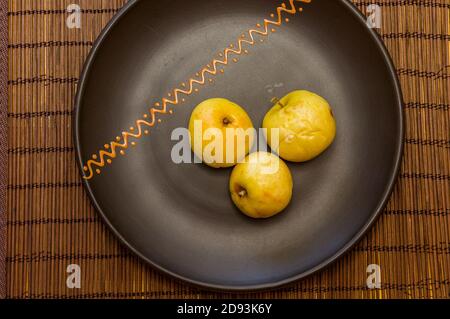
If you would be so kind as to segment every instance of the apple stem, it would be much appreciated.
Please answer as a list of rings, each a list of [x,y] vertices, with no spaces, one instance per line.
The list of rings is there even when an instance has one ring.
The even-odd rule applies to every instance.
[[[282,107],[286,107],[285,106],[277,97],[273,97],[275,98],[272,98],[271,102],[277,104],[281,105]]]
[[[245,197],[247,194],[246,190],[244,189],[242,190],[237,194],[241,197]]]

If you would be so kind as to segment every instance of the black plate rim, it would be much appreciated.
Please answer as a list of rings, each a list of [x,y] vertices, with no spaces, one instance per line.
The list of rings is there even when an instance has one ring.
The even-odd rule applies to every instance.
[[[82,183],[90,199],[103,221],[124,246],[154,268],[175,278],[198,287],[219,291],[239,292],[267,290],[282,287],[311,275],[330,266],[357,244],[371,228],[388,203],[396,183],[400,170],[404,149],[405,128],[403,95],[399,79],[391,57],[384,43],[377,32],[367,26],[366,18],[350,0],[339,0],[365,27],[383,56],[387,68],[393,81],[397,102],[396,106],[400,115],[398,120],[399,132],[396,149],[395,163],[390,178],[383,195],[378,205],[366,223],[354,237],[331,257],[312,268],[299,274],[275,282],[253,285],[232,286],[208,283],[192,279],[171,271],[155,263],[136,250],[119,232],[110,222],[95,197],[88,180],[82,178]],[[112,29],[128,11],[134,7],[140,0],[131,0],[125,4],[109,22],[97,38],[85,62],[79,81],[75,98],[75,104],[73,121],[74,141],[77,162],[80,173],[83,177],[83,162],[81,152],[80,134],[79,129],[81,104],[84,93],[87,78],[96,55],[102,44]]]

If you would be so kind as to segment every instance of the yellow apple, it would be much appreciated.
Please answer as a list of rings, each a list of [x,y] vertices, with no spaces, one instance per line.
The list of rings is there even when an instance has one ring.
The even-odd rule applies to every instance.
[[[229,186],[232,200],[237,207],[247,216],[258,219],[271,217],[283,211],[288,205],[292,197],[293,185],[292,176],[288,167],[279,157],[271,153],[263,152],[249,154],[245,160],[234,168],[231,175]]]
[[[276,103],[273,107],[266,115],[263,122],[263,128],[267,129],[267,139],[269,144],[274,151],[278,153],[280,157],[288,161],[297,162],[303,162],[308,161],[318,156],[330,146],[334,140],[336,135],[336,124],[331,107],[327,101],[318,95],[308,91],[302,90],[298,90],[290,93],[280,100],[274,99]],[[279,129],[276,139],[271,129]]]
[[[236,104],[226,99],[220,98],[213,98],[205,101],[200,104],[193,110],[189,124],[191,147],[195,154],[206,164],[215,168],[222,168],[231,167],[243,159],[249,152],[253,144],[255,136],[255,131],[251,119],[243,108]]]

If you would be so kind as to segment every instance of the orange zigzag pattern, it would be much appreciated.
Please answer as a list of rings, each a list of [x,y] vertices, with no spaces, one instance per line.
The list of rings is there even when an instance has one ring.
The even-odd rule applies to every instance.
[[[156,113],[167,114],[167,104],[179,105],[179,94],[189,95],[193,93],[195,84],[204,85],[206,81],[206,74],[217,75],[218,70],[217,66],[220,64],[226,66],[229,62],[229,58],[231,54],[240,55],[243,53],[243,44],[253,45],[256,43],[254,35],[258,34],[266,37],[269,33],[269,25],[281,26],[282,22],[282,12],[293,14],[297,13],[295,2],[311,3],[312,0],[289,0],[290,8],[288,9],[285,3],[276,9],[278,18],[276,21],[264,19],[264,30],[252,29],[247,32],[248,38],[245,34],[238,40],[238,44],[236,50],[232,46],[224,50],[220,55],[224,60],[214,59],[211,63],[201,70],[197,75],[201,79],[190,78],[188,88],[184,90],[179,88],[173,90],[172,94],[174,98],[172,100],[165,98],[162,99],[162,109],[150,108],[149,113],[144,115],[145,120],[141,119],[136,121],[137,132],[133,134],[134,128],[130,128],[130,131],[122,132],[122,138],[117,137],[117,142],[115,141],[106,144],[104,150],[100,150],[98,156],[94,154],[93,159],[89,160],[83,168],[84,172],[89,173],[83,177],[88,180],[94,177],[94,171],[93,166],[98,167],[95,171],[98,175],[100,172],[100,168],[104,167],[107,163],[111,163],[111,159],[117,158],[117,149],[121,149],[120,154],[124,155],[124,150],[128,148],[130,144],[128,139],[133,138],[138,139],[149,132],[142,127],[153,127],[156,122]],[[303,8],[299,8],[300,13]],[[156,106],[160,106],[157,102]],[[122,144],[119,140],[123,140]],[[133,141],[130,145],[134,145]],[[150,119],[147,118],[150,114]]]

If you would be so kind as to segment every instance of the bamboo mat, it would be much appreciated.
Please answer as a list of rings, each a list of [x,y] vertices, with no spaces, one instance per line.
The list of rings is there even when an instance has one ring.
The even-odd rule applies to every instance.
[[[6,195],[7,173],[7,105],[8,101],[7,90],[8,73],[7,69],[8,65],[8,54],[7,47],[8,43],[7,20],[7,0],[0,0],[0,299],[5,297],[6,291],[6,275],[5,271],[6,245]]]
[[[370,3],[381,5],[383,16],[382,27],[379,31],[392,55],[403,87],[407,127],[405,155],[399,180],[387,208],[371,231],[353,250],[328,269],[304,280],[274,291],[240,294],[213,293],[186,285],[147,266],[121,246],[99,219],[83,190],[75,163],[72,136],[73,99],[80,70],[96,36],[126,0],[9,0],[9,72],[8,91],[9,95],[8,118],[9,129],[7,207],[7,298],[195,298],[242,297],[265,298],[448,298],[450,294],[450,99],[449,91],[450,53],[450,0],[429,1],[397,0],[372,1],[354,0],[363,13]],[[65,24],[67,5],[78,3],[82,9],[82,29],[68,29]],[[380,264],[382,272],[382,285],[380,290],[369,290],[366,285],[368,264]],[[79,264],[82,271],[82,285],[80,289],[66,288],[67,268],[68,264]]]

